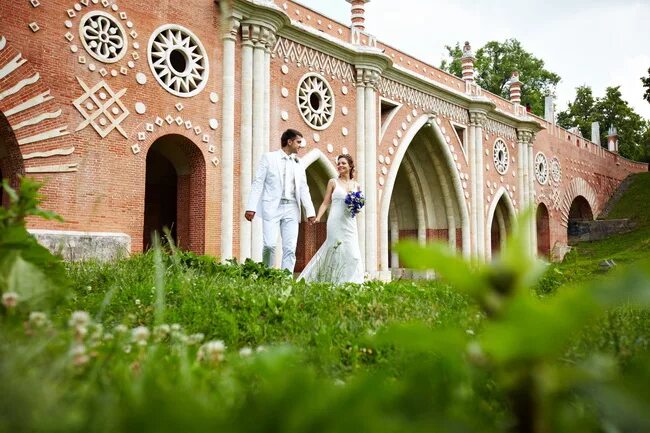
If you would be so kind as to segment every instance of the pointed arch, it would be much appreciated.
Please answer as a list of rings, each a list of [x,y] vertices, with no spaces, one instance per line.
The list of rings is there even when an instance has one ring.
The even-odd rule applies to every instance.
[[[492,246],[487,251],[487,261],[492,258],[493,248],[497,251],[504,244],[507,233],[515,220],[515,210],[511,199],[506,189],[502,186],[495,194],[488,209],[486,224],[487,241],[486,245]],[[496,228],[495,233],[499,236],[497,249],[493,243],[493,228]],[[492,226],[496,223],[495,227]]]
[[[393,158],[393,162],[386,177],[386,180],[381,197],[379,218],[380,232],[380,263],[382,271],[386,271],[388,267],[389,243],[388,235],[389,217],[389,211],[398,173],[407,152],[417,134],[424,128],[429,128],[425,133],[429,134],[439,151],[436,155],[440,157],[440,168],[446,169],[444,174],[449,178],[448,192],[454,199],[460,218],[462,237],[462,247],[463,255],[469,256],[470,235],[469,230],[469,214],[462,187],[462,183],[450,150],[440,129],[431,114],[424,114],[414,120],[411,127],[407,130]]]

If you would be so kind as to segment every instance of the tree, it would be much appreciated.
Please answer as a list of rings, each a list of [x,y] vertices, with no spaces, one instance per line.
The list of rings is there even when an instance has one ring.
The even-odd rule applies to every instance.
[[[581,86],[576,89],[576,96],[574,102],[570,102],[566,110],[558,113],[557,118],[557,124],[566,129],[572,128],[577,126],[584,137],[590,137],[591,133],[591,123],[595,121],[595,108],[596,100],[593,95],[591,87],[585,86]]]
[[[650,67],[648,70],[648,77],[641,77],[641,82],[642,80],[643,85],[646,89],[644,96],[644,99],[650,103]]]
[[[627,101],[623,100],[620,90],[620,86],[607,88],[603,98],[594,98],[591,88],[587,86],[576,87],[576,97],[574,101],[569,103],[566,110],[558,113],[557,120],[558,125],[568,129],[577,125],[584,137],[591,137],[591,122],[598,122],[600,126],[600,139],[602,147],[607,147],[607,138],[609,127],[613,125],[617,129],[619,144],[619,153],[626,158],[637,160],[643,157],[643,138],[648,127],[647,122],[630,107]]]
[[[476,81],[484,89],[507,99],[509,98],[509,92],[505,85],[515,70],[519,72],[522,85],[522,105],[530,104],[532,112],[543,117],[544,111],[544,97],[555,93],[555,87],[560,80],[560,76],[546,69],[543,61],[524,49],[519,41],[515,39],[508,39],[503,42],[491,41],[475,52],[476,61],[474,65],[477,72]],[[446,46],[449,58],[441,62],[440,68],[459,77],[462,76],[461,58],[463,53],[460,43],[456,42],[455,46]]]

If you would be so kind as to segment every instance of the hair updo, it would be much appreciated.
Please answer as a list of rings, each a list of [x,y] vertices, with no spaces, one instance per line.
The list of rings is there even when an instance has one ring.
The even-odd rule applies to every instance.
[[[353,159],[350,154],[339,154],[336,159],[336,160],[338,164],[338,160],[342,158],[346,159],[350,168],[350,172],[349,173],[350,179],[354,179],[354,173],[355,167]]]

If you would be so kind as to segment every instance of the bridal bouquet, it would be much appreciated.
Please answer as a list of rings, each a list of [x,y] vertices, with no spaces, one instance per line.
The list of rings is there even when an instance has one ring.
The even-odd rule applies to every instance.
[[[349,211],[352,218],[354,218],[356,214],[358,214],[363,206],[365,205],[365,197],[361,191],[352,191],[347,194],[345,199],[345,203]]]

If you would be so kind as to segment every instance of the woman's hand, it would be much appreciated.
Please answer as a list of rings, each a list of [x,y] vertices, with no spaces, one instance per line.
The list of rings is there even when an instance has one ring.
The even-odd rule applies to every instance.
[[[314,223],[320,223],[320,217],[316,217],[314,221]]]

